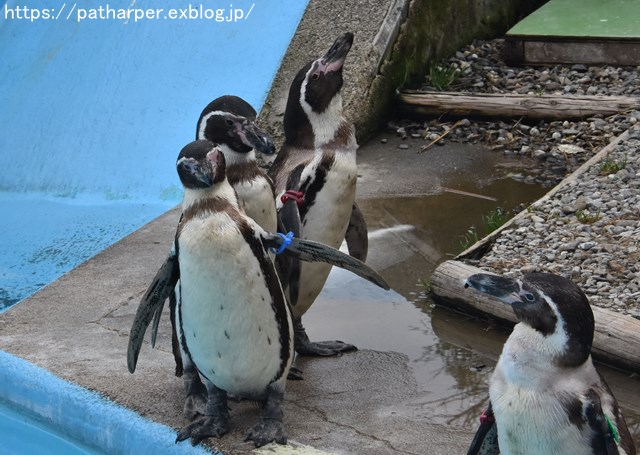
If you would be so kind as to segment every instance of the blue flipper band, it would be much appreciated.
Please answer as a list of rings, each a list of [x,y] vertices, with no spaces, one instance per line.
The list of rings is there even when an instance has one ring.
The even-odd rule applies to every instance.
[[[273,248],[269,248],[269,251],[277,255],[281,253],[292,243],[292,239],[294,235],[291,231],[286,234],[287,235],[280,233],[276,233],[276,235],[280,236],[283,240],[282,246],[281,244],[278,249]]]

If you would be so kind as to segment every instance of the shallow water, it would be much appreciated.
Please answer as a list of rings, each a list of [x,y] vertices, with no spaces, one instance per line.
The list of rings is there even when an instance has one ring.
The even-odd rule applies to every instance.
[[[16,410],[0,401],[0,420],[2,424],[0,428],[0,437],[2,441],[0,452],[4,455],[43,454],[47,453],[54,454],[77,455],[99,455],[104,453],[75,441],[68,435],[64,435],[49,425]]]

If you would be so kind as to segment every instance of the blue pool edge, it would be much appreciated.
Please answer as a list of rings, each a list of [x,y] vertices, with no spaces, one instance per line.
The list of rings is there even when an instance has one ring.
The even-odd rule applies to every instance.
[[[105,398],[98,393],[59,378],[48,371],[0,349],[0,399],[17,409],[53,426],[57,431],[87,445],[109,454],[201,454],[222,453],[209,451],[202,446],[192,446],[187,442],[175,444],[176,433],[173,429],[145,418],[134,412]]]

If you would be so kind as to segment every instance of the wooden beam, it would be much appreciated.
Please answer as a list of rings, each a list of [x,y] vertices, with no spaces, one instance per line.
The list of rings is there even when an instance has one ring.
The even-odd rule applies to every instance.
[[[431,293],[437,303],[457,309],[466,309],[476,313],[480,313],[512,323],[516,322],[515,316],[510,307],[494,297],[464,287],[463,282],[471,275],[484,272],[483,270],[458,261],[450,260],[439,265],[431,276]],[[640,372],[640,321],[622,314],[597,307],[592,307],[595,320],[595,330],[592,351],[594,357],[606,364],[634,372]]]
[[[399,94],[399,101],[408,112],[432,116],[448,115],[460,117],[501,117],[541,119],[562,119],[585,118],[600,114],[605,116],[640,108],[640,98],[628,96],[576,96],[497,94],[469,94],[453,92],[406,92]]]
[[[640,42],[636,40],[599,40],[577,39],[573,40],[560,37],[553,38],[545,37],[507,37],[503,51],[505,62],[512,65],[530,65],[569,64],[601,65],[634,66],[638,64],[638,55],[640,55]]]

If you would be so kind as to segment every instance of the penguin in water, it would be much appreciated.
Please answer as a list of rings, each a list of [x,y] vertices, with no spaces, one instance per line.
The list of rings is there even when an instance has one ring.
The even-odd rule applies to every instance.
[[[267,253],[269,248],[295,255],[304,261],[327,261],[351,271],[383,287],[389,288],[382,278],[362,263],[336,250],[317,243],[266,232],[241,209],[235,191],[226,178],[225,158],[221,150],[209,141],[194,141],[181,151],[177,161],[177,170],[184,187],[183,215],[176,231],[174,251],[161,268],[141,301],[130,331],[128,354],[128,369],[134,373],[145,331],[157,310],[175,287],[177,295],[176,318],[177,332],[185,368],[197,372],[206,386],[207,394],[204,415],[179,431],[177,441],[189,439],[195,444],[208,437],[222,437],[229,429],[228,393],[236,398],[260,401],[264,407],[262,421],[246,435],[257,447],[271,442],[286,443],[281,407],[287,374],[293,357],[293,329],[290,311],[272,261]]]
[[[511,306],[519,321],[506,342],[490,382],[490,406],[467,454],[498,455],[636,455],[635,446],[617,402],[604,380],[595,369],[590,354],[594,332],[594,318],[588,299],[579,287],[569,280],[557,275],[545,273],[528,273],[520,280],[482,273],[469,276],[464,285],[497,298]]]
[[[363,261],[367,258],[367,230],[362,214],[355,204],[357,172],[356,157],[357,145],[354,126],[342,116],[341,88],[343,84],[342,70],[347,55],[353,43],[353,33],[343,33],[333,44],[325,55],[307,64],[298,72],[291,85],[284,117],[285,142],[268,173],[276,185],[277,202],[282,223],[287,230],[291,230],[302,238],[317,241],[338,249],[346,235],[350,254]],[[320,293],[331,269],[331,264],[301,264],[291,278],[287,296],[292,308],[295,331],[295,345],[298,355],[328,356],[354,350],[355,346],[338,341],[311,342],[300,320]],[[296,211],[284,210],[284,204],[298,206]]]

